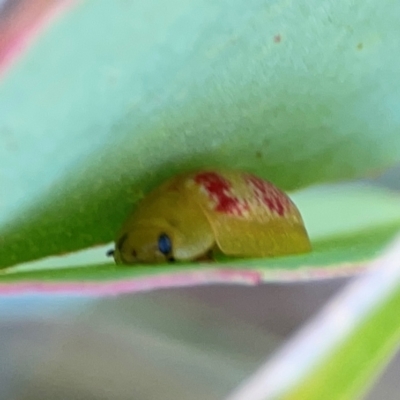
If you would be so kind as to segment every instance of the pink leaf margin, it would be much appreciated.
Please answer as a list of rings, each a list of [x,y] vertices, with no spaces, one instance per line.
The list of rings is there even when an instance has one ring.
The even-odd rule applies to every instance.
[[[162,289],[219,284],[242,285],[254,286],[264,283],[292,283],[296,282],[351,277],[359,274],[365,270],[367,263],[359,264],[343,264],[333,267],[308,267],[293,271],[281,270],[240,270],[227,267],[215,269],[198,269],[194,271],[168,273],[125,279],[102,281],[47,281],[31,280],[15,282],[6,282],[0,283],[0,296],[19,295],[31,293],[50,294],[67,294],[71,295],[104,297],[130,293],[137,293]]]
[[[28,49],[45,29],[55,20],[78,3],[78,0],[20,0],[8,6],[7,2],[5,7],[11,7],[0,15],[0,78],[1,80],[14,64]]]
[[[261,280],[261,272],[252,271],[222,270],[224,269],[212,270],[207,269],[203,271],[193,271],[182,273],[171,273],[145,277],[106,281],[102,282],[84,281],[59,282],[33,281],[6,283],[0,284],[0,295],[11,295],[32,293],[60,294],[64,293],[92,296],[110,296],[128,293],[142,292],[165,288],[173,288],[195,286],[208,284],[237,283],[251,285],[259,284]]]

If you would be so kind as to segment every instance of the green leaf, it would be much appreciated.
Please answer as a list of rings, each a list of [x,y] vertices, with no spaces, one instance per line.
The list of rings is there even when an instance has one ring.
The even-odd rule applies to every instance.
[[[0,148],[0,268],[52,255],[69,252],[110,241],[131,208],[143,194],[169,176],[187,169],[224,166],[254,172],[286,189],[298,188],[312,183],[354,177],[387,167],[400,159],[400,94],[398,38],[400,34],[399,3],[370,1],[355,5],[346,1],[300,2],[173,0],[166,3],[160,0],[136,2],[96,0],[80,3],[49,29],[5,77],[0,86],[0,129],[3,144]]]
[[[160,287],[200,284],[218,282],[255,284],[266,281],[308,280],[351,275],[362,270],[367,262],[379,256],[382,250],[400,230],[400,196],[389,191],[357,184],[358,185],[333,185],[310,188],[293,194],[292,197],[303,212],[303,216],[313,245],[313,251],[308,254],[294,256],[264,259],[222,259],[217,263],[206,264],[184,263],[177,263],[173,265],[128,267],[109,264],[99,264],[99,260],[107,261],[104,248],[92,249],[88,254],[78,254],[73,263],[70,257],[60,257],[5,269],[0,276],[0,292],[27,290],[61,291],[102,294],[128,292],[153,289]]]
[[[341,400],[359,399],[394,353],[400,341],[400,320],[398,309],[400,302],[400,234],[381,256],[368,264],[368,270],[348,284],[341,290],[303,327],[251,376],[247,379],[229,396],[230,400],[248,399],[257,400],[265,399],[296,400],[314,400],[318,399]]]
[[[396,291],[382,304],[369,315],[367,319],[345,340],[333,354],[329,357],[293,391],[288,395],[281,398],[285,400],[296,400],[300,399],[315,400],[352,400],[361,398],[377,377],[379,373],[393,356],[400,343],[400,286]]]

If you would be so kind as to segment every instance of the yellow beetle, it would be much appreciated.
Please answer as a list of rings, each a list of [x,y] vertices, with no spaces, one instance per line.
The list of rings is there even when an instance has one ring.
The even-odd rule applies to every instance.
[[[267,257],[309,252],[311,245],[301,216],[297,208],[287,195],[272,184],[254,175],[236,171],[206,170],[179,175],[169,180],[154,190],[140,202],[136,209],[128,218],[117,237],[115,249],[107,253],[113,256],[117,264],[156,263],[179,260],[197,260],[212,259],[212,255],[216,250],[228,256],[247,257]]]

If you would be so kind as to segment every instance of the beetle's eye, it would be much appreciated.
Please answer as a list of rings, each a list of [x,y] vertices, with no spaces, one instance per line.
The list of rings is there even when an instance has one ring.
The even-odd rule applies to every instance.
[[[170,239],[168,235],[164,234],[161,234],[158,239],[158,248],[160,252],[166,255],[170,254],[172,250],[172,244]]]

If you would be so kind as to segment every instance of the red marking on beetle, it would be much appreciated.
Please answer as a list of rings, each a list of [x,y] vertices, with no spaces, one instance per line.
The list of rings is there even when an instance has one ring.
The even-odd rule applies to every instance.
[[[281,39],[281,35],[279,34],[278,34],[274,36],[273,41],[276,43],[280,43],[282,38]]]
[[[215,211],[238,216],[244,216],[244,212],[250,208],[247,202],[237,198],[231,191],[232,187],[231,183],[220,175],[214,172],[203,172],[205,173],[200,173],[194,177],[195,182],[201,185],[212,199],[216,201]]]
[[[278,215],[283,216],[290,206],[290,202],[284,193],[283,193],[270,183],[263,180],[257,177],[251,175],[246,177],[246,181],[253,187],[255,197],[265,205],[272,211],[276,212]]]

